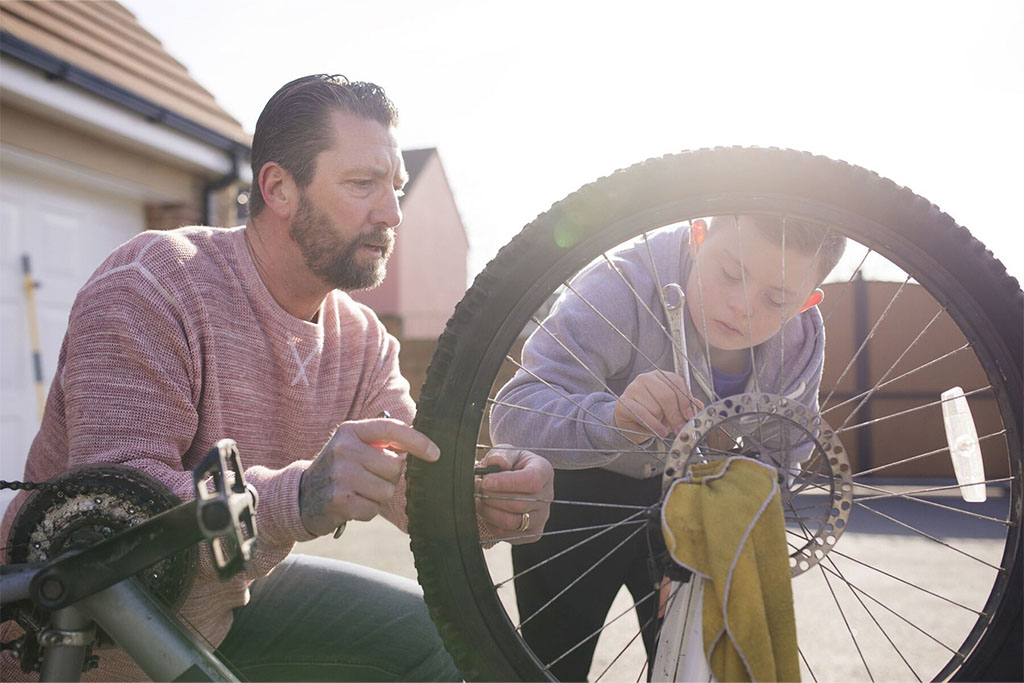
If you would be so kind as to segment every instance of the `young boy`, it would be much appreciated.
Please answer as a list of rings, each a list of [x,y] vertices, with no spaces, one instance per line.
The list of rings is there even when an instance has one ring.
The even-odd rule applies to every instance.
[[[516,588],[523,636],[545,665],[561,680],[586,680],[598,634],[613,600],[623,584],[632,592],[648,655],[653,654],[657,625],[659,569],[649,565],[650,547],[639,516],[561,555],[557,554],[658,501],[661,491],[662,462],[673,437],[700,408],[720,398],[754,390],[791,397],[815,411],[824,358],[824,328],[817,306],[823,295],[818,287],[842,256],[846,241],[823,228],[788,217],[742,215],[715,217],[680,229],[658,232],[604,261],[596,262],[577,276],[523,348],[523,367],[500,391],[490,419],[492,441],[535,448],[556,466],[555,500],[605,503],[633,508],[553,504],[546,531],[599,527],[587,532],[547,535],[537,543],[513,548]],[[685,295],[684,330],[689,382],[674,370],[672,335],[662,287],[677,282]]]

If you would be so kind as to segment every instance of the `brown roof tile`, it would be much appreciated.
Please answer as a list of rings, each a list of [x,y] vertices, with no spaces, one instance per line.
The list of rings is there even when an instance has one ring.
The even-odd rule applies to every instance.
[[[106,80],[194,122],[247,145],[252,141],[238,121],[219,106],[211,94],[192,78],[185,67],[166,52],[158,40],[146,31],[129,11],[117,3],[107,0],[92,2],[59,2],[52,0],[7,0],[0,3],[0,28],[64,61]]]

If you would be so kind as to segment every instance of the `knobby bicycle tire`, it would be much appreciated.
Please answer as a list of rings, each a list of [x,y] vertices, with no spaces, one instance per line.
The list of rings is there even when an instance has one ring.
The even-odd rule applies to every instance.
[[[478,437],[497,372],[531,316],[563,282],[606,250],[645,230],[700,216],[749,212],[786,212],[830,224],[903,269],[946,310],[970,345],[989,382],[1002,424],[1009,471],[1006,486],[1008,522],[999,571],[980,616],[949,661],[927,674],[940,679],[1020,679],[1021,567],[1021,439],[1024,295],[1000,262],[964,228],[925,199],[872,172],[841,162],[797,151],[761,148],[725,148],[688,152],[645,161],[584,186],[535,219],[486,266],[460,302],[441,337],[422,390],[415,426],[439,444],[443,457],[435,464],[410,460],[408,506],[411,545],[428,606],[444,640],[467,680],[538,680],[550,676],[516,631],[492,584],[477,530],[471,462],[478,458]]]

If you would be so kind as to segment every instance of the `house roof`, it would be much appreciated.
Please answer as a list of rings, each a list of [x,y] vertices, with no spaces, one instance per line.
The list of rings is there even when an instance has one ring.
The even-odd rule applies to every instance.
[[[192,78],[185,67],[171,56],[156,38],[145,30],[125,7],[110,0],[75,2],[4,0],[0,5],[0,28],[8,42],[21,41],[91,75],[166,109],[174,114],[249,147],[251,139],[239,122],[218,105],[213,96]]]
[[[409,178],[405,189],[407,194],[410,191],[416,180],[430,158],[438,153],[436,148],[426,148],[422,149],[403,150],[402,152],[405,165]]]

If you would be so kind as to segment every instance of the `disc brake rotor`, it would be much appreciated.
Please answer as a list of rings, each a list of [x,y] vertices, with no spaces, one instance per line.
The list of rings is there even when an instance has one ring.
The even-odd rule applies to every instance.
[[[797,401],[781,396],[757,392],[725,398],[707,407],[691,419],[673,442],[666,464],[663,486],[666,491],[673,481],[685,476],[691,465],[736,456],[750,457],[772,465],[779,473],[780,491],[790,549],[791,575],[795,577],[819,563],[834,546],[847,526],[852,505],[853,482],[847,454],[834,431],[819,415]]]

